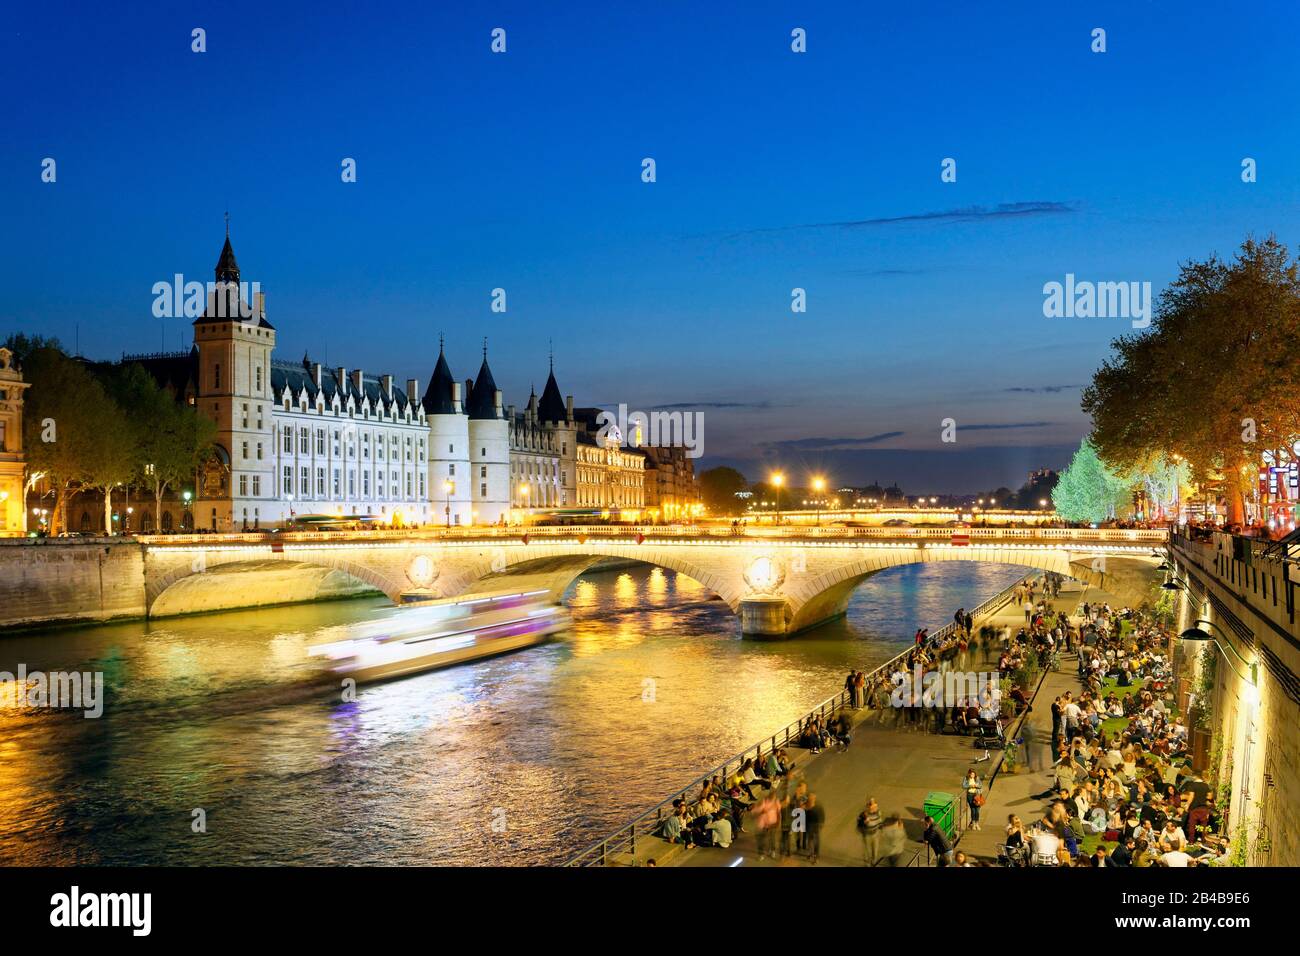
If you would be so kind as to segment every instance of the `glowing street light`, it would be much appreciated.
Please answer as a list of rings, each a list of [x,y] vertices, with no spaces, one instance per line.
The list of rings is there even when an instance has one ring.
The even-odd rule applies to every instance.
[[[446,498],[445,512],[447,529],[450,530],[451,525],[450,514],[450,497],[453,492],[455,487],[454,482],[448,479],[443,481],[443,488]]]
[[[776,523],[780,523],[780,518],[781,510],[780,506],[781,498],[781,489],[784,483],[784,475],[780,472],[776,472],[771,475],[770,482],[777,489],[776,504]]]
[[[820,516],[823,500],[820,496],[826,487],[826,483],[824,478],[820,476],[815,476],[812,481],[812,488],[819,496],[816,500],[817,508],[817,525],[820,526]]]

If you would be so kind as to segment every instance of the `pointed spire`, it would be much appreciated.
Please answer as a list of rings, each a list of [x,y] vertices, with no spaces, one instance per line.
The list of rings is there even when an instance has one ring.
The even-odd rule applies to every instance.
[[[483,347],[483,361],[476,380],[474,381],[466,403],[466,409],[471,420],[495,420],[501,417],[498,413],[496,398],[498,390],[488,364],[487,355],[487,340],[485,336]]]
[[[226,234],[224,244],[215,269],[215,278],[217,282],[228,282],[238,284],[240,276],[238,264],[234,254],[230,239],[229,226],[229,215],[228,210],[225,215]]]
[[[440,348],[438,360],[423,398],[423,409],[426,414],[456,414],[456,409],[453,400],[454,385],[456,381],[445,358],[444,337],[440,332],[439,340]]]
[[[563,422],[567,419],[566,404],[554,375],[552,350],[550,358],[550,371],[538,407],[539,420],[543,422]]]

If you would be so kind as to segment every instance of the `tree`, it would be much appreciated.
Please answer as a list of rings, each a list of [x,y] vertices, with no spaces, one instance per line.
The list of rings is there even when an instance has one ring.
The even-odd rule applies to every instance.
[[[1262,451],[1289,447],[1300,430],[1300,363],[1295,360],[1295,342],[1300,340],[1300,271],[1283,244],[1272,237],[1259,242],[1247,238],[1233,262],[1226,263],[1215,257],[1182,265],[1179,277],[1163,292],[1150,329],[1114,340],[1115,355],[1098,370],[1083,396],[1083,409],[1093,417],[1092,441],[1104,461],[1125,474],[1158,455],[1185,460],[1193,480],[1219,486],[1229,501],[1229,521],[1244,520],[1244,495],[1252,485]]]
[[[745,490],[747,483],[743,475],[731,467],[719,466],[700,473],[699,479],[701,494],[704,504],[712,514],[734,514],[740,511],[740,503],[735,493]]]
[[[195,478],[196,473],[211,453],[216,434],[215,422],[198,414],[192,407],[179,402],[139,365],[128,365],[113,374],[111,388],[119,407],[128,410],[136,455],[132,471],[132,482],[152,492],[155,499],[155,515],[161,515],[163,497],[167,491],[176,489]]]
[[[1068,521],[1091,523],[1098,523],[1112,518],[1127,499],[1129,485],[1102,461],[1091,441],[1084,439],[1066,470],[1062,472],[1052,494],[1052,500],[1057,512]]]
[[[66,529],[66,504],[68,496],[82,486],[94,484],[97,464],[104,459],[104,449],[114,442],[112,429],[121,425],[109,411],[116,412],[116,408],[102,385],[81,362],[71,359],[55,348],[41,347],[30,352],[24,364],[24,376],[31,385],[25,396],[24,439],[29,474],[42,472],[55,496],[50,529],[54,534]]]

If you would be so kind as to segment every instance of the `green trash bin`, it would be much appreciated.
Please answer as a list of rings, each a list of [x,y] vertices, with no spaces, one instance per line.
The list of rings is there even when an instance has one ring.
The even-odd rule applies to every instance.
[[[954,795],[944,792],[932,791],[927,794],[923,806],[924,813],[933,818],[937,826],[944,832],[948,839],[952,840],[955,834],[956,810],[956,799]]]

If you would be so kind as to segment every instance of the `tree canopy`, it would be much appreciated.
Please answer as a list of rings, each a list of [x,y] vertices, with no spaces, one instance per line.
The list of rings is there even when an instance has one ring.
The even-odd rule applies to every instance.
[[[737,492],[745,490],[747,483],[743,475],[734,468],[720,466],[702,472],[699,477],[701,496],[706,507],[712,514],[735,514],[742,510],[740,500],[736,496]]]
[[[1300,429],[1300,364],[1294,360],[1295,343],[1300,340],[1300,272],[1285,246],[1271,236],[1263,241],[1247,239],[1231,263],[1215,258],[1184,264],[1177,279],[1162,293],[1150,328],[1113,341],[1114,356],[1102,365],[1083,394],[1082,407],[1094,421],[1091,439],[1101,457],[1118,472],[1130,472],[1159,456],[1187,462],[1191,479],[1219,485],[1228,497],[1231,520],[1241,521],[1244,491],[1250,486],[1261,451],[1290,447]]]

